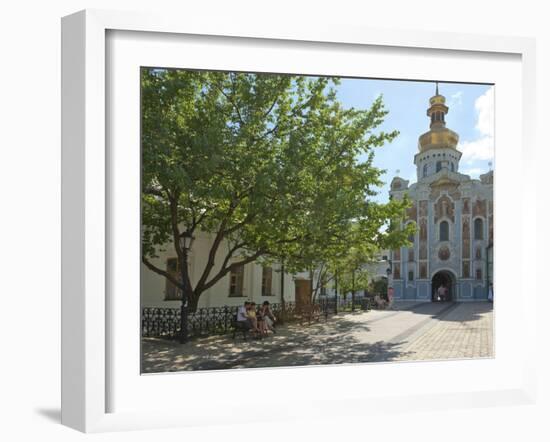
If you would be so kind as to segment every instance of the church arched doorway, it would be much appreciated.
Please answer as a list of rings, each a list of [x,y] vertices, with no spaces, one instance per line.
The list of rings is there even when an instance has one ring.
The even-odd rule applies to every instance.
[[[456,280],[454,275],[452,272],[445,270],[441,270],[434,274],[432,278],[432,302],[450,302],[456,299]]]

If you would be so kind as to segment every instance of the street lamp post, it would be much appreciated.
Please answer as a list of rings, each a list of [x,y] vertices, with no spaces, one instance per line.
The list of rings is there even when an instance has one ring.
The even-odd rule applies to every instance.
[[[339,313],[338,312],[338,274],[336,270],[335,275],[335,279],[334,277],[335,283],[335,314]]]
[[[387,277],[387,289],[388,303],[391,304],[393,303],[393,287],[392,268],[392,263],[391,258],[388,262],[389,266],[386,271]],[[390,298],[390,293],[391,294],[391,299]]]
[[[188,338],[188,290],[189,288],[187,283],[188,259],[188,254],[194,240],[194,237],[188,232],[184,232],[180,237],[179,245],[182,251],[183,258],[181,264],[180,273],[181,271],[182,293],[182,297],[180,325],[180,343],[183,344],[187,342]]]
[[[352,272],[352,302],[351,311],[354,312],[355,296],[355,268]]]

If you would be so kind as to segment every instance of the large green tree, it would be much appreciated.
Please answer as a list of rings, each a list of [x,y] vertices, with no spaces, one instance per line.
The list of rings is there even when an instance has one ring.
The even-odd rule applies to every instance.
[[[398,234],[382,228],[389,220],[401,216],[406,203],[393,201],[387,204],[368,203],[380,181],[381,171],[373,166],[373,149],[393,139],[398,132],[376,131],[386,114],[380,97],[367,110],[345,109],[338,100],[334,87],[339,79],[267,74],[208,72],[143,68],[141,74],[142,104],[142,261],[151,270],[165,277],[186,293],[191,311],[196,308],[200,295],[238,266],[259,260],[285,259],[289,269],[310,268],[318,259],[340,251],[350,239],[350,230],[360,227],[363,241],[377,244],[388,240],[399,241]],[[200,277],[192,283],[187,271],[188,251],[180,246],[180,237],[196,235],[199,231],[210,233],[212,240],[207,261],[199,271]],[[177,277],[155,264],[153,259],[165,245],[173,245],[177,254],[181,276]]]

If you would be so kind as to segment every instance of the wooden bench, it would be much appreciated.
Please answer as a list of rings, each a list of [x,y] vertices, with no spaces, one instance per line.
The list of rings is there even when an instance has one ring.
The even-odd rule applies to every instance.
[[[236,335],[238,332],[242,332],[243,337],[246,342],[247,338],[250,328],[246,326],[246,324],[241,321],[237,321],[236,316],[233,319],[232,324],[233,330],[232,337],[234,341],[236,339]]]
[[[377,308],[381,309],[385,309],[388,305],[388,302],[380,297],[379,295],[376,295],[374,299],[375,304]]]
[[[295,316],[299,319],[301,324],[307,320],[309,325],[313,321],[320,321],[321,315],[322,313],[319,304],[306,304],[297,308]]]

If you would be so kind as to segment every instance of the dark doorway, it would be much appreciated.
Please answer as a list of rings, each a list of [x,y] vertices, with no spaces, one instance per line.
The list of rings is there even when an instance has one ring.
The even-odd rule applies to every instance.
[[[432,281],[432,302],[450,302],[454,300],[455,282],[454,275],[448,271],[439,271],[433,276]]]

